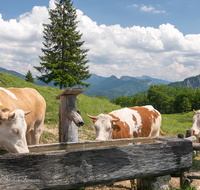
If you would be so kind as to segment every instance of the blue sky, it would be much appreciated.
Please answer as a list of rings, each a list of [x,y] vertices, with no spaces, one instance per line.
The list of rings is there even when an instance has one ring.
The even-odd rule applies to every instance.
[[[77,8],[78,21],[79,19],[78,29],[83,33],[84,47],[91,49],[88,53],[89,64],[91,72],[102,76],[107,76],[115,75],[118,77],[125,75],[134,77],[144,75],[171,81],[179,81],[191,76],[200,75],[200,0],[176,0],[170,1],[162,0],[100,0],[74,0],[74,7]],[[43,30],[42,23],[48,23],[48,13],[47,9],[53,8],[54,0],[36,0],[32,1],[28,0],[0,0],[0,67],[15,70],[25,75],[28,68],[35,76],[40,74],[32,67],[39,65],[38,55],[42,55],[41,51],[43,38]]]

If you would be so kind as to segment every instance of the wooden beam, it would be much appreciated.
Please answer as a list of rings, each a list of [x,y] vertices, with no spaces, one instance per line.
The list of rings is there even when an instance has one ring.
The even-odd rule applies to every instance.
[[[60,114],[59,129],[59,138],[60,142],[78,142],[78,128],[75,123],[68,118],[67,115],[73,111],[77,112],[77,105],[76,96],[74,95],[66,95],[68,96],[62,95],[60,98],[60,111],[59,116]],[[81,116],[79,115],[80,117],[78,117],[82,119]],[[77,114],[78,116],[78,113]]]
[[[187,173],[186,176],[187,178],[192,179],[200,179],[200,174],[191,173]],[[172,174],[171,177],[178,177],[179,178],[180,177],[180,173],[174,173],[176,174]]]
[[[200,143],[193,143],[193,150],[200,150]]]
[[[63,91],[63,92],[56,96],[56,99],[60,99],[61,96],[66,95],[76,95],[76,96],[84,91],[84,89],[82,88],[67,88],[67,89]]]
[[[154,143],[135,145],[118,146],[99,148],[94,148],[80,149],[68,151],[64,150],[47,152],[23,154],[12,154],[0,156],[0,182],[0,189],[14,189],[18,190],[29,189],[74,189],[80,187],[84,187],[99,184],[103,184],[115,181],[121,181],[135,178],[144,178],[165,175],[186,171],[192,166],[192,157],[193,151],[191,142],[187,140],[173,138],[173,141],[170,137],[170,141]]]
[[[32,152],[40,152],[49,151],[66,150],[72,150],[86,148],[95,148],[111,146],[118,146],[131,144],[136,143],[144,143],[148,142],[154,143],[152,142],[157,142],[157,137],[144,137],[140,138],[135,138],[117,139],[105,141],[93,141],[75,142],[65,142],[48,144],[30,145],[28,147],[29,151]],[[0,150],[0,155],[4,155],[4,154],[8,153],[8,152],[4,150]]]

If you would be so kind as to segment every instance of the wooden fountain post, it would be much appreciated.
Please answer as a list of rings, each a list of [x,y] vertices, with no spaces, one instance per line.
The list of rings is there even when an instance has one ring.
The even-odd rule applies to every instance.
[[[77,103],[76,96],[84,91],[84,89],[82,88],[67,88],[66,90],[61,93],[57,96],[56,95],[56,99],[60,99],[59,116],[59,142],[78,142],[78,127],[84,125],[84,123],[82,117],[77,112]]]

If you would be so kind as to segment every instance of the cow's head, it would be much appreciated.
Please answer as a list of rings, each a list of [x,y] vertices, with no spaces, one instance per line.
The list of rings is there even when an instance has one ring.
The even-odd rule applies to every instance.
[[[198,136],[200,135],[200,110],[197,111],[193,110],[194,114],[192,128],[191,128],[193,132],[193,135]]]
[[[7,151],[14,153],[28,153],[29,151],[27,146],[26,135],[27,125],[25,121],[25,115],[29,114],[32,110],[27,112],[22,111],[24,110],[19,109],[15,109],[14,111],[5,112],[4,114],[0,109],[0,145],[4,147]]]
[[[119,121],[119,119],[113,119],[110,115],[106,114],[100,114],[96,117],[88,115],[88,117],[92,119],[94,123],[94,127],[96,131],[96,140],[98,141],[105,140],[109,140],[111,137],[113,128],[114,129],[119,130],[118,126],[116,124],[117,121]]]

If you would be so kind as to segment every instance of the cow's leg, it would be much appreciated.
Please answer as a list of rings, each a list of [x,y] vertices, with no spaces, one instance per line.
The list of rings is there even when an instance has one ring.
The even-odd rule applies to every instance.
[[[27,145],[32,145],[33,135],[33,130],[30,130],[26,135]]]
[[[27,145],[31,145],[31,138],[30,140],[31,136],[29,131],[26,135]]]
[[[42,122],[38,123],[40,122],[36,122],[34,128],[33,145],[34,144],[36,145],[40,143],[41,139],[43,124],[43,120]]]

